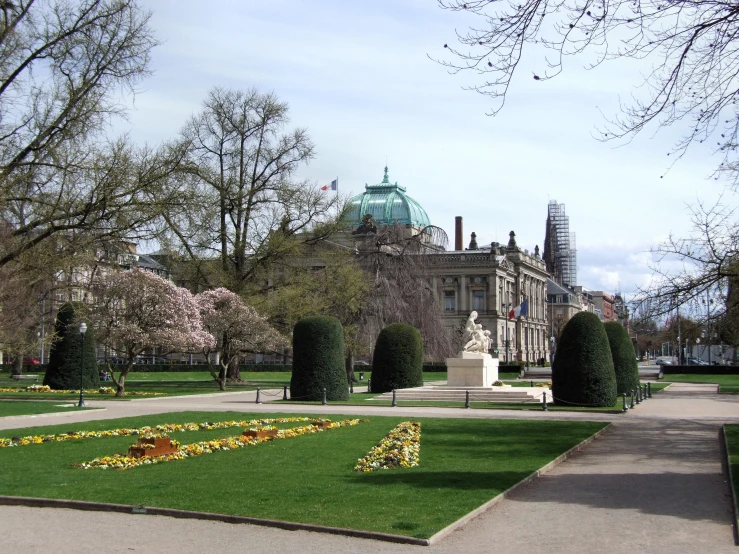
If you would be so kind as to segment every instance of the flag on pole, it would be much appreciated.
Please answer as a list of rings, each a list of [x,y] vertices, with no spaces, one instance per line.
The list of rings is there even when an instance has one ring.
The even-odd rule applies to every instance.
[[[320,189],[324,191],[330,190],[335,191],[339,190],[338,189],[338,177],[329,184],[331,185],[325,185]]]
[[[520,305],[510,310],[507,318],[512,319],[522,316],[528,316],[528,301],[524,300]]]

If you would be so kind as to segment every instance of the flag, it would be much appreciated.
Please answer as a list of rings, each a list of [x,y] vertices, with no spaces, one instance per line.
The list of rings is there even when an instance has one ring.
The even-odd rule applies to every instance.
[[[324,191],[330,190],[335,191],[339,190],[338,189],[338,176],[337,179],[333,180],[330,184],[331,185],[325,185],[320,189]]]
[[[516,318],[520,316],[528,316],[528,301],[524,300],[520,305],[514,308],[509,312],[508,317],[510,319]]]

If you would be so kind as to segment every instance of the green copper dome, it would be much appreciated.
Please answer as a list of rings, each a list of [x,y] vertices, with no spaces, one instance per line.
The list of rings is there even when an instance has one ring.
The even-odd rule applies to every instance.
[[[365,185],[366,191],[352,198],[349,202],[349,212],[347,216],[350,225],[359,226],[362,222],[363,215],[370,214],[377,225],[408,224],[418,228],[422,228],[430,225],[428,215],[418,202],[405,194],[406,189],[396,183],[389,182],[387,165],[382,182],[375,185]]]

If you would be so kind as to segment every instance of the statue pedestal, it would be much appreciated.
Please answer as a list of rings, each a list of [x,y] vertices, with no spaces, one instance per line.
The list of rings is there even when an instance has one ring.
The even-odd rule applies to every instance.
[[[447,386],[464,387],[488,387],[492,386],[494,382],[498,380],[498,374],[499,360],[486,353],[470,352],[460,352],[457,357],[446,359],[448,377],[447,382]]]

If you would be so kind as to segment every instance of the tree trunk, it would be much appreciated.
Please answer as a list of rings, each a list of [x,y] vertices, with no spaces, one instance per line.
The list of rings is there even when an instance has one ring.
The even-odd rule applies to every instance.
[[[350,350],[347,354],[345,361],[345,366],[347,377],[349,383],[357,382],[354,373],[354,352]]]
[[[18,375],[18,376],[22,374],[23,366],[23,356],[19,355],[15,357],[15,359],[12,366],[12,375]]]
[[[111,378],[116,387],[116,397],[121,398],[125,396],[125,378],[132,368],[134,357],[130,356],[126,366],[122,369],[119,376],[117,380],[116,380],[114,372],[111,371]]]
[[[238,356],[233,358],[230,362],[228,366],[227,377],[228,381],[233,383],[236,382],[242,382],[242,379],[240,375],[239,362]]]

